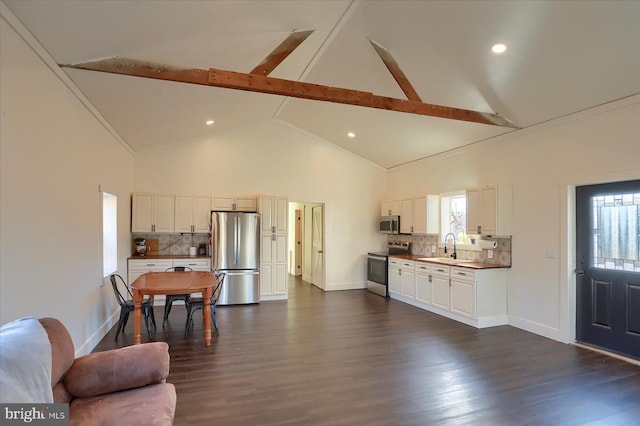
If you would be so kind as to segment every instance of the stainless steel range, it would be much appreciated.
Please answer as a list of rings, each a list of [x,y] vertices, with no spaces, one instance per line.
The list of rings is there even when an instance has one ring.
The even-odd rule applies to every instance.
[[[388,258],[390,254],[410,254],[410,242],[406,241],[396,241],[387,243],[388,251],[386,252],[372,252],[368,253],[367,268],[367,290],[371,292],[375,293],[384,297],[388,297]]]

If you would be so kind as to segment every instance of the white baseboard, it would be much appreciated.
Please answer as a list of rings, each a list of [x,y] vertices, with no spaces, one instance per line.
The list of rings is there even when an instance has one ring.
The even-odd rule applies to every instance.
[[[465,324],[477,328],[485,328],[503,325],[508,325],[508,315],[500,315],[483,317],[476,319],[467,317],[463,315],[442,309],[414,299],[409,298],[397,293],[391,293],[390,297],[395,300],[397,300],[436,314]]]
[[[101,326],[84,342],[80,346],[76,348],[75,355],[76,358],[89,354],[93,350],[109,331],[113,326],[117,324],[119,318],[120,310],[119,305],[111,316],[105,320]]]
[[[510,315],[509,318],[509,324],[515,327],[550,339],[558,341],[562,343],[572,343],[563,338],[563,333],[559,329],[555,328],[549,326],[524,319],[523,318]]]
[[[261,303],[263,301],[286,300],[288,299],[288,295],[286,294],[280,294],[276,295],[261,295],[260,299]]]
[[[357,282],[353,283],[327,283],[326,291],[352,290],[366,289],[366,282]]]

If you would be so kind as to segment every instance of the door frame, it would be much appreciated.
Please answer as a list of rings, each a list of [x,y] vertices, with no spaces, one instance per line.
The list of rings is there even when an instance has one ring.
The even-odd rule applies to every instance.
[[[295,214],[295,209],[302,209],[303,234],[302,241],[302,251],[303,255],[302,266],[302,273],[301,277],[304,282],[311,284],[311,277],[310,273],[311,265],[311,229],[312,219],[311,221],[312,209],[315,206],[323,206],[323,212],[322,219],[323,223],[322,236],[324,255],[325,253],[322,269],[322,277],[321,289],[326,290],[326,270],[327,266],[326,251],[326,204],[322,202],[313,202],[289,201],[288,207],[291,219]],[[290,236],[296,233],[289,228]]]

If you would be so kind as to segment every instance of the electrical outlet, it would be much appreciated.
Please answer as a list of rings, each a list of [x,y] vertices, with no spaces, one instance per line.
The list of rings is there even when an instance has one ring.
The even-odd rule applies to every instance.
[[[433,245],[431,247],[431,252],[434,253],[436,252],[436,247],[437,246]]]
[[[487,255],[488,259],[493,259],[493,251],[494,250],[490,249],[488,250],[487,251]]]

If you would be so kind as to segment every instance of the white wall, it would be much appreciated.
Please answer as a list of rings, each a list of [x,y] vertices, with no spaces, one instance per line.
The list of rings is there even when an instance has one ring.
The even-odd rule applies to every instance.
[[[326,237],[325,258],[327,290],[365,287],[366,252],[384,247],[384,238],[375,232],[379,202],[385,186],[386,171],[320,139],[275,120],[269,120],[250,127],[177,145],[137,153],[135,185],[137,190],[161,192],[247,195],[256,194],[285,196],[292,202],[325,203],[325,233]]]
[[[387,198],[392,198],[397,194],[439,193],[487,184],[511,184],[513,188],[513,265],[510,271],[509,290],[509,313],[511,324],[560,341],[572,341],[574,334],[574,318],[571,313],[574,286],[572,250],[571,204],[569,200],[573,185],[640,178],[640,95],[477,144],[391,170],[389,176]],[[549,257],[554,252],[558,254],[556,258]]]
[[[130,194],[133,187],[133,156],[100,122],[72,91],[73,85],[41,48],[34,42],[1,2],[3,18],[0,22],[0,110],[0,180],[0,324],[25,316],[42,317],[48,316],[60,319],[69,330],[79,354],[88,352],[111,326],[112,315],[119,310],[109,284],[102,287],[101,196],[97,185],[118,197],[119,246],[118,271],[126,276],[126,259],[130,247],[129,224]],[[32,49],[21,36],[33,43]]]

